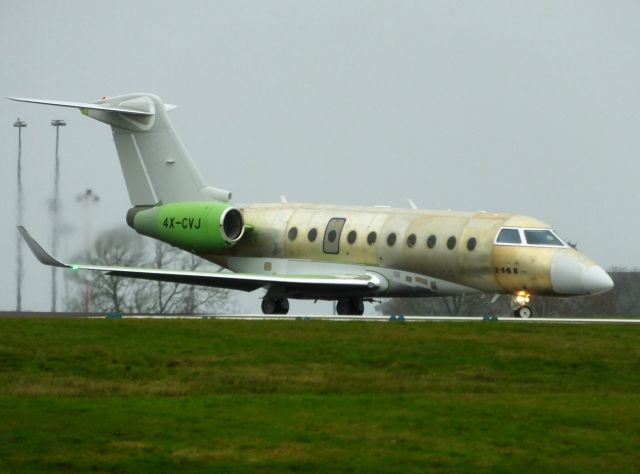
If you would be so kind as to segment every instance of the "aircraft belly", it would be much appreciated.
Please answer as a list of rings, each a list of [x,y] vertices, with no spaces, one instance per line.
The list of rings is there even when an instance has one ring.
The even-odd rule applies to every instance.
[[[360,275],[372,274],[378,275],[383,283],[378,290],[364,292],[370,296],[393,297],[409,296],[414,297],[446,296],[451,294],[470,293],[477,293],[477,289],[427,275],[395,269],[362,265],[355,265],[326,262],[320,262],[298,259],[251,258],[243,257],[227,257],[226,261],[228,268],[235,272],[256,274],[283,275]],[[307,293],[306,297],[319,298],[332,296],[312,288]],[[304,295],[304,290],[298,290]]]

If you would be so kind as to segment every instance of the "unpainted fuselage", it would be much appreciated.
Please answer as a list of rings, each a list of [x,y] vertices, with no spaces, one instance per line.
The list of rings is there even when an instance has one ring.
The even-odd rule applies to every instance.
[[[507,245],[496,244],[496,234],[503,227],[542,229],[551,229],[548,225],[536,219],[520,215],[482,212],[455,212],[373,207],[350,207],[307,204],[276,203],[239,206],[249,230],[233,248],[201,256],[232,270],[271,273],[298,273],[305,268],[311,273],[334,273],[341,265],[347,274],[350,267],[357,266],[380,272],[390,284],[377,293],[386,296],[431,296],[464,292],[464,286],[470,291],[514,294],[520,291],[543,295],[587,294],[596,291],[583,285],[573,293],[564,290],[562,281],[553,281],[555,263],[559,259],[570,260],[580,272],[597,266],[581,253],[566,245],[557,246]],[[581,273],[575,276],[580,281]]]

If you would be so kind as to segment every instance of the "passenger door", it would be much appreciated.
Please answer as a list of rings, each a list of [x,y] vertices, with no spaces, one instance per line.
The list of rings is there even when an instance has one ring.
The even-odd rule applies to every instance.
[[[323,244],[323,252],[330,254],[339,254],[339,249],[341,234],[343,228],[346,220],[345,218],[331,218],[328,223],[325,230]]]

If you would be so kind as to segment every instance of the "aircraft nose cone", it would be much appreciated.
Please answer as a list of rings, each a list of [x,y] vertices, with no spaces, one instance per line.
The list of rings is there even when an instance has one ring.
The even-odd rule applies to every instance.
[[[605,292],[611,290],[614,285],[613,281],[609,275],[597,264],[586,269],[582,275],[582,279],[585,291],[590,294],[596,294]]]
[[[563,252],[554,256],[551,265],[551,279],[553,290],[560,294],[575,295],[597,294],[608,291],[613,287],[613,282],[609,275],[599,266],[594,264],[590,264],[589,260],[579,258],[575,255]]]

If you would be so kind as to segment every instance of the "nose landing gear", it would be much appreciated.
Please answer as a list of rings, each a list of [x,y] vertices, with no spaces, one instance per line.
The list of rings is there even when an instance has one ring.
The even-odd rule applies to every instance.
[[[517,292],[512,299],[512,306],[514,317],[526,319],[531,318],[533,313],[531,307],[529,306],[530,298],[530,294],[523,290]]]

